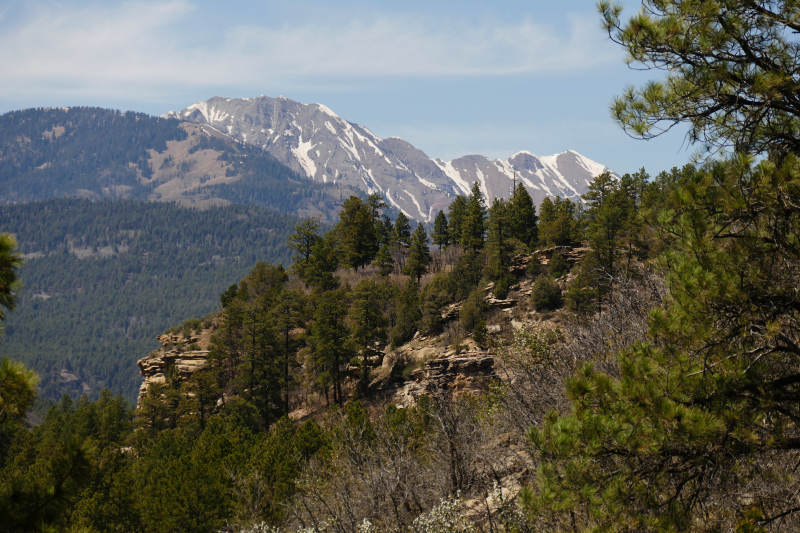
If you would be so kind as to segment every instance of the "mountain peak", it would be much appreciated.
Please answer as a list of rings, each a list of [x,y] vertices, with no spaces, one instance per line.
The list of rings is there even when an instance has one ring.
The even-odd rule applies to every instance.
[[[257,145],[294,170],[320,182],[334,181],[356,187],[369,194],[380,193],[392,205],[416,220],[431,222],[440,209],[445,209],[456,195],[468,194],[474,181],[478,182],[489,203],[496,197],[508,197],[515,179],[526,187],[538,205],[546,196],[577,197],[586,191],[592,178],[608,168],[571,150],[554,155],[539,157],[527,151],[520,151],[505,160],[491,160],[481,155],[468,155],[447,162],[432,158],[399,137],[380,138],[366,127],[343,119],[322,103],[304,104],[281,96],[274,98],[262,95],[255,98],[230,98],[216,97],[192,104],[178,113],[168,112],[165,117],[209,125],[239,141]]]

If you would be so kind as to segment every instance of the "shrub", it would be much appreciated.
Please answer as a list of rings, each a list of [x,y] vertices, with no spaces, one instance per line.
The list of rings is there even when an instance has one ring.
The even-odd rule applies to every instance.
[[[539,255],[534,253],[531,258],[526,268],[526,272],[529,277],[533,278],[537,277],[543,273],[543,267]]]
[[[483,255],[473,250],[467,250],[459,259],[454,266],[452,271],[447,274],[444,281],[445,286],[451,301],[458,301],[468,297],[472,289],[480,283],[484,265]]]
[[[477,288],[472,291],[467,299],[462,305],[459,313],[460,323],[467,332],[472,332],[482,319],[486,303],[483,296],[483,290]]]
[[[421,296],[421,315],[420,328],[421,334],[426,335],[437,334],[442,331],[444,324],[441,316],[442,310],[449,302],[449,295],[444,287],[446,280],[446,274],[439,274],[434,279],[424,290]]]
[[[586,315],[594,313],[597,309],[598,293],[596,282],[589,273],[581,271],[577,275],[566,291],[565,297],[567,308],[570,312],[582,315]]]
[[[549,276],[541,276],[534,282],[531,293],[531,300],[532,304],[537,311],[552,310],[558,309],[562,304],[562,293],[560,288],[553,278]]]
[[[486,326],[485,322],[482,318],[476,326],[473,335],[473,340],[482,348],[486,346],[486,343],[488,334],[488,330]]]
[[[549,265],[549,272],[552,277],[557,278],[562,276],[569,271],[566,261],[561,253],[557,249],[553,254],[550,260]]]
[[[495,297],[499,299],[505,299],[507,296],[510,288],[515,280],[509,276],[504,276],[506,277],[502,277],[496,281],[493,291]]]

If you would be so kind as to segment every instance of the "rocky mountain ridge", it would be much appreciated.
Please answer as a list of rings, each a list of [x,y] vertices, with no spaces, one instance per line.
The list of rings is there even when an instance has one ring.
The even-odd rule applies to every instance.
[[[477,155],[468,155],[449,161],[429,158],[425,153],[398,137],[380,138],[364,126],[347,121],[322,104],[304,104],[283,97],[273,98],[262,96],[255,98],[230,98],[216,97],[193,104],[179,112],[170,111],[164,117],[209,126],[238,141],[259,146],[279,161],[299,173],[322,183],[334,182],[358,188],[367,193],[380,193],[394,206],[416,220],[431,221],[440,209],[445,209],[455,195],[468,193],[473,182],[478,181],[488,201],[509,195],[516,180],[525,185],[537,205],[546,197],[576,198],[585,193],[593,177],[610,169],[571,150],[542,158],[524,150],[504,160]]]

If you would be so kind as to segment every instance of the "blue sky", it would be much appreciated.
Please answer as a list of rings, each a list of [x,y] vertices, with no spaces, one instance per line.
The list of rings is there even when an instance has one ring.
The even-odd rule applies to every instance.
[[[215,1],[181,0],[119,2],[0,0],[0,112],[31,107],[90,105],[161,114],[216,95],[231,97],[283,96],[306,103],[321,102],[348,120],[363,124],[382,137],[401,136],[431,156],[448,160],[469,153],[504,158],[524,149],[543,156],[572,149],[623,174],[644,166],[651,174],[687,163],[693,149],[684,143],[683,129],[649,142],[630,139],[612,122],[607,106],[626,85],[641,85],[660,73],[632,71],[623,62],[624,52],[604,35],[592,1],[377,1]],[[639,6],[628,1],[628,15]]]

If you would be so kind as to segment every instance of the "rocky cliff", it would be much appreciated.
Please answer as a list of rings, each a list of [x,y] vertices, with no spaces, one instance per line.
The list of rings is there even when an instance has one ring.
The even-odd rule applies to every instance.
[[[141,405],[142,400],[151,384],[156,383],[164,383],[168,375],[173,371],[176,378],[183,380],[188,380],[194,372],[205,366],[207,360],[211,329],[206,329],[199,332],[192,332],[188,336],[179,333],[163,334],[156,337],[163,347],[136,362],[143,377],[143,381],[140,387],[137,404]]]

